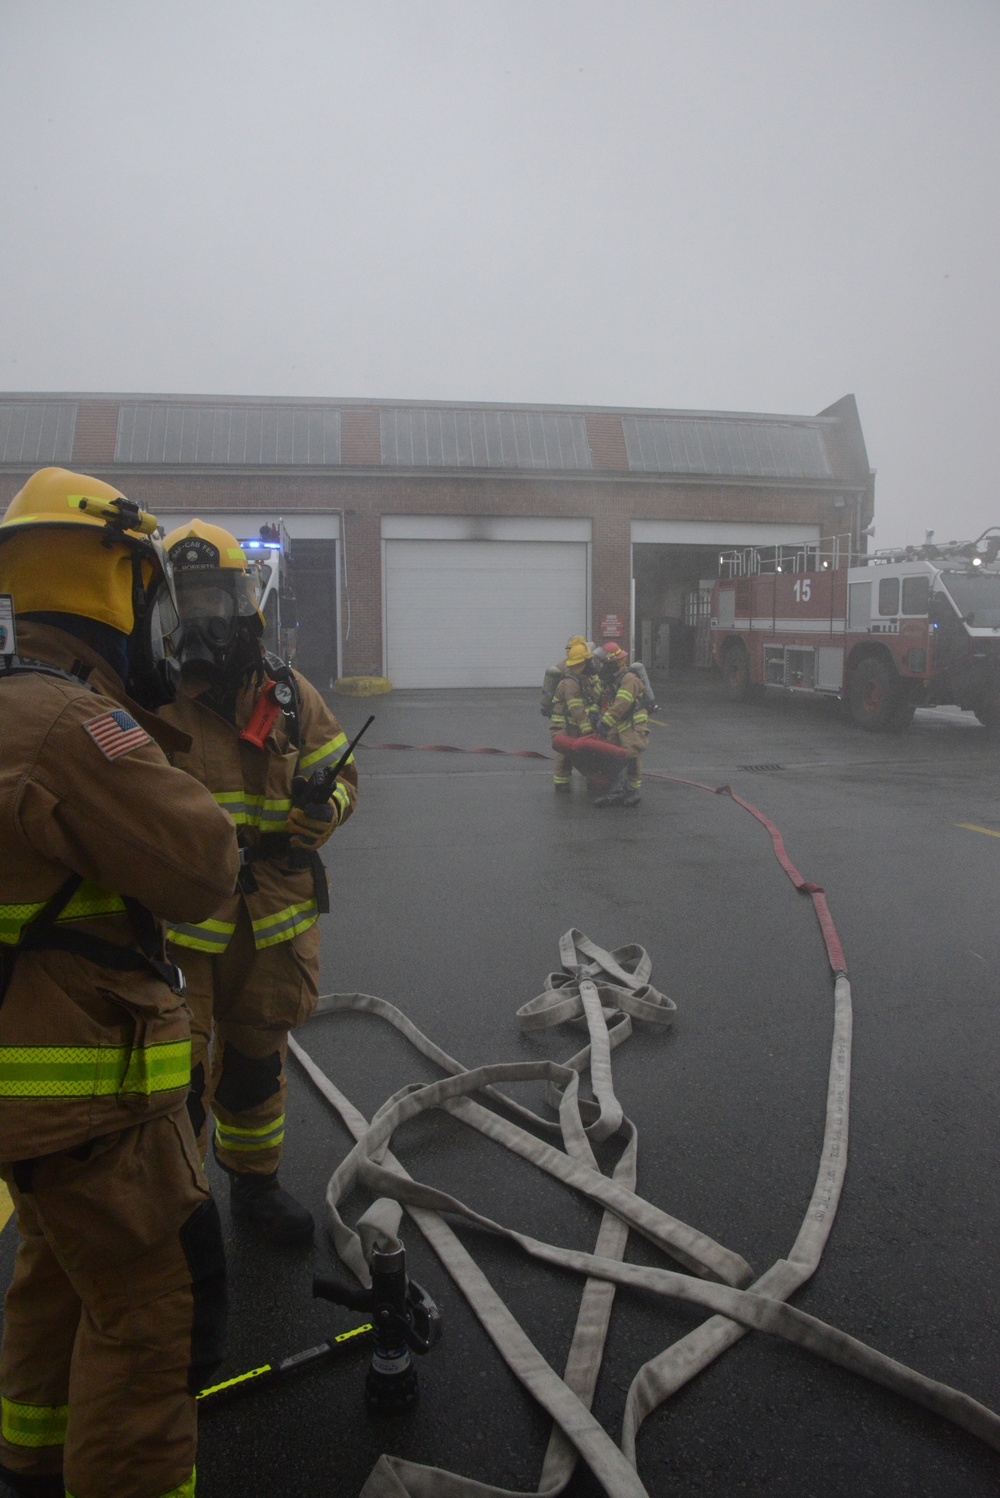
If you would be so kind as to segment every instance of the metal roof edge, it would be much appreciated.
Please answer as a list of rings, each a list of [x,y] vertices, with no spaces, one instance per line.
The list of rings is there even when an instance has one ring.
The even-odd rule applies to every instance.
[[[534,403],[442,401],[351,397],[279,397],[252,395],[157,393],[153,392],[0,392],[0,402],[66,401],[71,402],[117,402],[121,404],[202,404],[208,406],[311,406],[319,408],[362,411],[405,410],[501,411],[550,414],[632,416],[703,420],[725,420],[778,422],[820,427],[840,424],[844,417],[832,414],[842,401],[817,414],[755,412],[699,409]]]
[[[246,478],[249,472],[255,478],[379,479],[387,476],[404,479],[464,482],[471,478],[479,480],[533,480],[537,483],[618,484],[648,484],[809,490],[829,494],[864,494],[867,486],[834,478],[795,478],[752,475],[683,474],[642,471],[454,468],[423,468],[407,469],[375,465],[299,465],[266,467],[259,465],[175,465],[103,461],[88,463],[87,470],[92,476],[112,478],[119,476],[193,478],[213,477]],[[29,476],[37,470],[34,464],[0,462],[0,474]]]

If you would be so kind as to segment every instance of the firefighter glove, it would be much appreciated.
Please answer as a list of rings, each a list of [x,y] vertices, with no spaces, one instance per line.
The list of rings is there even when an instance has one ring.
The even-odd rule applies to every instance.
[[[605,742],[609,739],[611,732],[610,728],[602,721],[597,722],[595,729],[596,734]]]
[[[288,816],[287,824],[292,846],[312,850],[318,849],[325,843],[339,823],[338,809],[331,803],[320,804],[308,803],[300,807],[293,807]]]

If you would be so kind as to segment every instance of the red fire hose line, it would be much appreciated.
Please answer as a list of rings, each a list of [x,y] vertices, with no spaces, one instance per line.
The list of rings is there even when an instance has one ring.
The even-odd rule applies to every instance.
[[[846,961],[840,940],[822,887],[806,880],[788,856],[782,835],[774,822],[761,811],[736,793],[728,783],[718,787],[669,775],[665,772],[647,771],[646,776],[699,788],[717,795],[727,795],[762,824],[770,835],[775,856],[797,890],[811,897],[823,938],[833,975],[846,974]]]

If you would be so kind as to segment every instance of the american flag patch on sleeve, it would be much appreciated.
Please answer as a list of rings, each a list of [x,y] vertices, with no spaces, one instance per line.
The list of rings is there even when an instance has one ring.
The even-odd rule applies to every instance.
[[[85,722],[83,726],[108,760],[113,760],[151,741],[150,737],[128,712],[121,708],[100,715]]]

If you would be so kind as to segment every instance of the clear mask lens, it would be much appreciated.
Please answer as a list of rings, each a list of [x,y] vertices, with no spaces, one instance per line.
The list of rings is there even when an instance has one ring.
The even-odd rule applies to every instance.
[[[253,616],[256,612],[257,579],[253,574],[231,571],[176,571],[174,576],[181,624],[197,623],[206,627],[210,621],[230,621]]]

